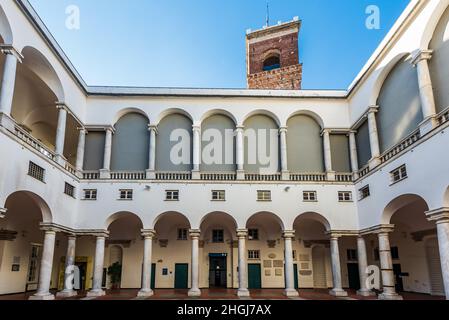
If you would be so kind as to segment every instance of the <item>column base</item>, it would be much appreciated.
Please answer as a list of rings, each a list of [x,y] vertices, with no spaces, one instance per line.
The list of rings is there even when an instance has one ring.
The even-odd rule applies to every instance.
[[[14,132],[15,128],[15,124],[14,120],[11,119],[11,117],[4,113],[0,112],[0,125],[5,128],[11,132]]]
[[[73,290],[65,290],[57,293],[56,296],[58,298],[68,298],[73,297],[78,295],[77,291]]]
[[[374,157],[376,158],[372,158],[369,162],[369,169],[372,170],[374,169],[381,164],[381,162],[380,157]]]
[[[156,175],[155,171],[151,170],[146,170],[146,179],[150,180],[154,180],[156,179]]]
[[[86,296],[89,297],[99,297],[107,295],[105,294],[107,293],[103,290],[90,290],[87,294]]]
[[[100,179],[110,179],[111,175],[110,174],[110,170],[106,169],[101,169],[99,170],[100,174]]]
[[[293,289],[285,289],[284,291],[284,295],[288,297],[297,297],[299,296],[299,292],[297,290]]]
[[[340,297],[347,297],[348,295],[348,294],[345,290],[341,289],[333,289],[329,291],[329,293],[331,296]]]
[[[192,176],[192,180],[199,180],[201,179],[201,175],[200,171],[193,171],[191,172]]]
[[[376,293],[370,290],[366,289],[360,289],[362,290],[358,290],[356,294],[359,296],[368,297],[372,296],[376,296]]]
[[[150,297],[154,295],[154,294],[153,290],[149,289],[147,290],[141,290],[139,291],[137,296],[140,297]]]
[[[378,296],[379,301],[380,300],[403,300],[403,297],[396,293],[383,293]]]
[[[289,181],[290,179],[290,172],[288,171],[282,171],[281,174],[281,180],[284,181]]]
[[[237,294],[238,297],[250,297],[250,293],[248,289],[238,289]]]
[[[238,170],[237,173],[237,180],[245,180],[245,171],[241,170]]]
[[[429,117],[425,119],[419,124],[419,128],[421,137],[423,137],[424,136],[435,128],[436,128],[437,124],[437,120],[435,116],[431,117]]]
[[[326,172],[326,177],[327,181],[335,181],[336,179],[336,172],[334,171],[328,171],[330,172]]]
[[[200,297],[201,295],[201,290],[199,289],[190,289],[188,292],[188,296],[191,297]]]
[[[36,294],[29,297],[29,300],[40,301],[44,301],[55,300],[55,296],[53,294],[49,293],[45,294]]]
[[[60,165],[63,167],[65,167],[67,161],[63,155],[57,154],[55,157],[55,161]]]

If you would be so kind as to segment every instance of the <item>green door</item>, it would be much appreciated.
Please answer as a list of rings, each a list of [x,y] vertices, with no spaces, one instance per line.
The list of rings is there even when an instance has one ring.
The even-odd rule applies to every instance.
[[[156,269],[156,265],[154,262],[151,267],[151,289],[155,289],[155,285]]]
[[[294,264],[294,281],[295,289],[299,289],[298,273],[298,268],[297,264]]]
[[[261,289],[261,265],[259,264],[248,264],[248,288],[251,289]]]
[[[175,289],[188,289],[188,264],[176,264],[175,267]]]

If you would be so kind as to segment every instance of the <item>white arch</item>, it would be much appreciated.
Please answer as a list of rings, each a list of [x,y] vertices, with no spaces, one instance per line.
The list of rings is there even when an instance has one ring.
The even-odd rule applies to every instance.
[[[262,212],[257,212],[249,216],[246,221],[245,226],[248,227],[248,225],[251,220],[251,219],[255,218],[259,215],[266,215],[274,219],[279,225],[282,231],[286,230],[286,225],[280,216],[272,212],[268,211],[260,211]]]
[[[387,206],[385,207],[383,212],[381,218],[380,224],[390,224],[391,220],[391,219],[396,212],[402,208],[408,205],[418,201],[423,201],[426,205],[428,209],[428,204],[426,200],[421,196],[417,194],[409,193],[411,194],[404,194],[395,198],[389,202]]]
[[[257,115],[264,115],[272,119],[276,123],[279,128],[281,125],[280,119],[272,112],[264,109],[257,109],[259,110],[255,110],[249,113],[243,118],[242,122],[243,124],[250,118]]]
[[[11,27],[8,19],[2,7],[0,5],[0,35],[6,45],[7,44],[12,45],[13,43],[13,35]]]
[[[171,215],[176,215],[182,217],[186,220],[189,225],[189,227],[193,227],[192,226],[190,219],[184,214],[177,211],[168,211],[160,214],[153,220],[152,225],[152,229],[155,229],[159,221],[163,220],[162,219]]]
[[[166,109],[159,114],[156,121],[155,125],[158,125],[162,120],[171,115],[176,114],[180,114],[185,116],[191,120],[193,124],[194,120],[194,119],[190,113],[183,109],[179,108],[168,108],[170,109]]]
[[[136,113],[141,115],[148,119],[149,123],[150,121],[150,119],[147,113],[141,109],[133,107],[129,107],[120,110],[116,113],[113,119],[112,124],[113,126],[124,116],[131,113]]]
[[[137,218],[140,223],[140,224],[143,229],[144,224],[141,218],[136,214],[132,212],[126,211],[119,211],[121,212],[117,212],[109,216],[108,217],[105,222],[104,225],[104,229],[107,230],[113,222],[114,222],[119,219],[129,217]]]
[[[8,210],[6,204],[10,198],[16,194],[21,193],[23,193],[27,195],[36,205],[40,210],[41,212],[42,218],[42,222],[47,223],[52,223],[53,221],[53,217],[50,208],[47,203],[42,197],[31,191],[25,190],[19,190],[10,194],[7,198],[5,202],[5,206]]]
[[[320,223],[325,227],[326,231],[328,231],[332,230],[332,226],[328,219],[323,216],[325,215],[320,214],[320,213],[308,211],[309,212],[304,212],[297,215],[293,222],[294,223],[292,225],[294,229],[295,224],[299,223],[299,220],[303,219],[303,220],[307,219],[315,221]]]
[[[427,50],[432,39],[436,28],[438,24],[444,13],[449,6],[449,0],[440,0],[437,5],[433,11],[427,24],[422,35],[420,43],[420,49],[423,50]]]
[[[292,118],[296,116],[300,116],[302,115],[307,116],[315,120],[321,128],[322,129],[324,129],[324,122],[320,116],[316,113],[312,111],[308,110],[299,110],[294,112],[287,117],[287,119],[286,124]]]
[[[236,117],[231,113],[230,112],[223,109],[213,109],[208,111],[203,114],[200,120],[200,124],[202,125],[204,121],[211,117],[215,115],[220,115],[225,116],[229,118],[233,121],[236,126],[238,124]]]

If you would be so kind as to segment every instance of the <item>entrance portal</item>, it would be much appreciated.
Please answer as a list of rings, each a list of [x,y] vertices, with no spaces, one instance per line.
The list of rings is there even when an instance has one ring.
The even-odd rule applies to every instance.
[[[227,288],[227,254],[223,253],[221,254],[210,254],[209,257],[210,258],[209,265],[209,284],[211,288]]]

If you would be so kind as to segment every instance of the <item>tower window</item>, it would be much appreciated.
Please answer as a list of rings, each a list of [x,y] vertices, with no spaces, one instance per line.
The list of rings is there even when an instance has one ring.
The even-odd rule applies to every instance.
[[[278,55],[274,55],[269,57],[264,61],[263,68],[264,71],[268,71],[276,69],[279,69],[281,66],[280,62],[280,58]]]

